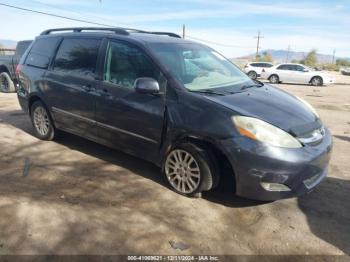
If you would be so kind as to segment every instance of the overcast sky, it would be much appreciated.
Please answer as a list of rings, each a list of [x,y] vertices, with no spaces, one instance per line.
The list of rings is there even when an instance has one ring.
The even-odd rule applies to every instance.
[[[174,0],[170,1],[162,0],[69,0],[0,0],[3,3],[55,14],[117,26],[124,26],[149,30],[165,30],[180,33],[182,24],[186,24],[188,36],[201,39],[219,44],[208,43],[213,47],[229,57],[234,57],[255,53],[256,43],[254,37],[260,29],[264,37],[261,41],[261,49],[287,49],[289,44],[294,51],[307,51],[316,47],[320,53],[331,54],[335,48],[337,56],[343,56],[350,57],[350,0],[320,1],[289,1],[265,1],[195,0]],[[33,38],[45,29],[49,28],[75,26],[90,26],[85,24],[9,8],[0,5],[0,39],[20,40]]]

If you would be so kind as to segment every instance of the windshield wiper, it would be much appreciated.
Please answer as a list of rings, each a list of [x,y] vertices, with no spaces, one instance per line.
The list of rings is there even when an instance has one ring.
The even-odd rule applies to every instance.
[[[255,83],[257,84],[250,84],[241,86],[241,88],[239,89],[243,90],[254,87],[261,87],[265,84],[259,83]]]
[[[201,90],[189,90],[190,92],[199,93],[208,94],[215,95],[219,95],[224,96],[230,93],[224,93],[216,91],[209,89],[203,89]]]

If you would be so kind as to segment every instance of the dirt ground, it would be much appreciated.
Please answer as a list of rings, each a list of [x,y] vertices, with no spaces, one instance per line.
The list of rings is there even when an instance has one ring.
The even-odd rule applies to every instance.
[[[334,135],[334,149],[327,180],[313,192],[303,197],[264,203],[238,198],[230,192],[208,192],[200,199],[189,199],[172,192],[164,186],[158,168],[149,163],[72,135],[66,134],[54,142],[43,142],[34,137],[29,119],[20,109],[15,94],[0,94],[0,254],[208,254],[350,254],[350,77],[337,75],[338,85],[326,87],[314,87],[298,85],[278,85],[283,89],[298,95],[315,106],[324,122]],[[175,249],[177,244],[185,250]]]

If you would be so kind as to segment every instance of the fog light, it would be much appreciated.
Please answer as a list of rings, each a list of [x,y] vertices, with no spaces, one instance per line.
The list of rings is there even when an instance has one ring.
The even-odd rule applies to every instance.
[[[268,191],[291,191],[291,189],[287,186],[283,184],[275,183],[270,183],[262,182],[260,183],[263,188]]]

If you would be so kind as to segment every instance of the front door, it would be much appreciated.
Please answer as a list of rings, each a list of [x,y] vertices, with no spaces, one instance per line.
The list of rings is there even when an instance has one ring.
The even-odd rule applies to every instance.
[[[46,74],[46,86],[45,95],[55,120],[57,127],[82,135],[85,135],[90,130],[94,123],[95,106],[94,101],[95,91],[99,83],[96,79],[96,66],[98,53],[101,40],[90,38],[65,38],[60,45],[52,67]]]
[[[98,137],[106,142],[122,150],[149,160],[154,161],[158,160],[162,133],[165,107],[165,98],[163,94],[158,95],[142,94],[135,91],[134,87],[134,83],[137,78],[144,77],[152,77],[158,81],[161,89],[161,94],[165,92],[166,81],[159,69],[143,51],[137,47],[124,42],[110,41],[106,51],[103,81],[97,91],[99,95],[96,99],[96,116]]]

